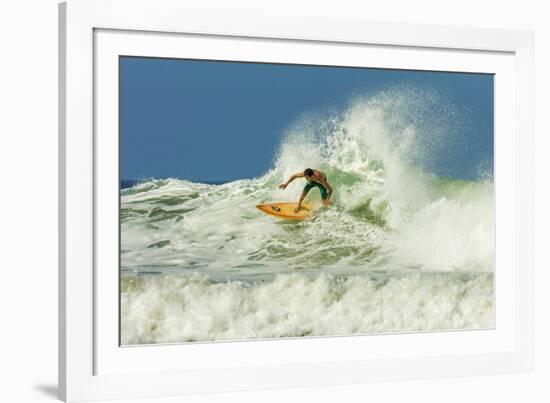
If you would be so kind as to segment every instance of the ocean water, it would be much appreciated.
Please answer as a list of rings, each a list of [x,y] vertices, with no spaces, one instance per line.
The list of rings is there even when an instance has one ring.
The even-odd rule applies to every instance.
[[[199,341],[490,328],[494,326],[494,196],[491,172],[483,172],[472,180],[441,178],[428,169],[443,149],[453,122],[426,119],[426,112],[435,99],[415,93],[386,93],[370,98],[354,100],[346,111],[324,117],[306,117],[290,126],[274,158],[273,168],[260,177],[219,184],[198,183],[172,178],[126,183],[121,192],[121,344],[165,343]],[[335,191],[332,205],[302,222],[287,222],[262,214],[254,205],[267,202],[297,200],[304,183],[298,179],[283,191],[277,185],[308,166],[324,171]],[[307,199],[319,204],[319,193],[314,189]],[[445,120],[457,115],[449,113]]]

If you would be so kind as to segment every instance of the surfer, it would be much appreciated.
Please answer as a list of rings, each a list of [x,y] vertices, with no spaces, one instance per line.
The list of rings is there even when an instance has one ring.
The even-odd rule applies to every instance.
[[[294,180],[298,178],[305,178],[307,182],[303,190],[299,200],[298,205],[294,212],[298,212],[304,199],[310,190],[315,187],[319,188],[324,206],[328,206],[331,197],[334,191],[327,181],[326,174],[321,171],[308,168],[301,172],[297,173],[293,175],[284,183],[278,186],[280,189],[284,189]]]

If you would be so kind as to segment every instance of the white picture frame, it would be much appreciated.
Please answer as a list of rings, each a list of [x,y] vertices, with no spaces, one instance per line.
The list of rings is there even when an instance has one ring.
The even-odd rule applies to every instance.
[[[60,75],[59,198],[60,202],[59,333],[59,387],[61,398],[67,401],[162,396],[304,386],[330,385],[449,376],[474,375],[531,371],[533,367],[533,94],[533,35],[528,32],[311,18],[292,18],[273,15],[234,15],[185,9],[185,3],[166,0],[71,0],[60,5]],[[109,217],[117,219],[118,176],[110,173],[118,165],[114,114],[117,84],[111,72],[118,55],[127,53],[150,56],[191,57],[243,58],[247,60],[324,63],[328,54],[338,54],[344,65],[397,68],[491,72],[496,74],[495,99],[495,171],[497,218],[496,243],[496,329],[482,331],[452,332],[209,343],[120,348],[118,344],[117,273],[112,270],[112,244],[118,248],[117,234],[109,229]],[[216,46],[216,41],[224,41],[243,54],[223,53],[227,46]]]

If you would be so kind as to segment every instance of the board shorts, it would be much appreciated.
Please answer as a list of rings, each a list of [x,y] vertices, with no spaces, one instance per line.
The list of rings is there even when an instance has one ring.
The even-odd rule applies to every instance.
[[[303,190],[303,191],[306,195],[311,189],[315,187],[319,188],[321,195],[322,199],[325,200],[328,198],[328,192],[326,188],[322,185],[316,182],[312,181],[306,184]]]

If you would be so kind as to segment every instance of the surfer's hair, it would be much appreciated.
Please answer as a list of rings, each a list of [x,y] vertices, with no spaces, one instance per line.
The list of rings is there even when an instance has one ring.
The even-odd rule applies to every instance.
[[[314,172],[311,168],[306,168],[303,173],[304,173],[305,176],[313,176]]]

